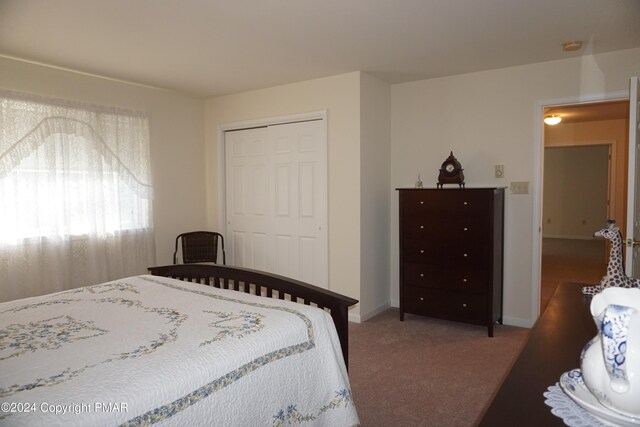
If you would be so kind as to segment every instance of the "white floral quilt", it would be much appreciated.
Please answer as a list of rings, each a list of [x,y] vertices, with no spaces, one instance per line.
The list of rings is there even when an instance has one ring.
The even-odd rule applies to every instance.
[[[359,424],[339,343],[331,317],[321,309],[167,278],[144,275],[62,292],[0,304],[0,425],[46,426],[161,425],[188,426],[279,426],[284,425],[323,426],[351,426]]]

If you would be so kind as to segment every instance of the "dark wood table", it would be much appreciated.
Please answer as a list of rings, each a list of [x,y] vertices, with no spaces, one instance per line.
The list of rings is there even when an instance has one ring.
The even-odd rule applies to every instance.
[[[561,283],[541,316],[537,320],[521,353],[480,422],[479,426],[489,427],[506,426],[513,427],[540,426],[564,426],[562,419],[552,414],[549,407],[545,403],[543,394],[548,387],[558,382],[562,373],[579,367],[579,359],[581,351],[585,344],[596,335],[596,327],[590,314],[590,297],[582,296],[581,287],[586,284],[570,283]]]

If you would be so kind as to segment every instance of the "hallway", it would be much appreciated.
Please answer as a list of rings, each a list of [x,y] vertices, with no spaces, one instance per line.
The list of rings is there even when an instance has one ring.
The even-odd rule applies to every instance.
[[[543,311],[559,283],[566,281],[571,281],[589,284],[597,284],[605,274],[608,258],[606,240],[602,239],[585,240],[573,239],[543,238],[542,249],[541,296],[541,312]]]

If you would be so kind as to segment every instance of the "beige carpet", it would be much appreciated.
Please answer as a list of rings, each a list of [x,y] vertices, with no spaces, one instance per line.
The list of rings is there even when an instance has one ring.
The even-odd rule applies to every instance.
[[[486,327],[410,315],[405,315],[405,322],[399,322],[398,309],[391,309],[361,324],[350,323],[350,378],[354,400],[363,427],[384,426],[450,426],[454,427],[474,426],[479,420],[525,342],[529,329],[496,325],[493,338],[488,338]]]
[[[361,324],[350,323],[350,378],[354,400],[363,427],[391,426],[406,427],[412,426],[453,427],[476,426],[519,353],[528,335],[529,329],[496,325],[493,338],[488,338],[486,327],[409,315],[405,315],[405,322],[399,322],[398,309],[391,309]],[[565,280],[597,284],[605,272],[608,256],[604,240],[572,240],[543,238],[541,304],[543,310],[559,283]]]

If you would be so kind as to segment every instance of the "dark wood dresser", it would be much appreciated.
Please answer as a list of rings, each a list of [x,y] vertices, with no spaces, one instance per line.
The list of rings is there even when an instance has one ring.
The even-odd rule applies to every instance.
[[[404,314],[409,313],[477,324],[487,325],[489,336],[493,336],[493,326],[495,322],[502,322],[503,246],[504,188],[454,188],[450,189],[399,189],[400,320],[404,320]]]
[[[558,381],[564,372],[580,367],[580,354],[586,343],[596,335],[597,330],[590,313],[591,297],[584,296],[580,289],[588,284],[570,283],[561,283],[543,313],[537,320],[522,351],[480,422],[478,427],[529,427],[566,426],[562,419],[552,414],[550,407],[545,404],[544,392]]]

